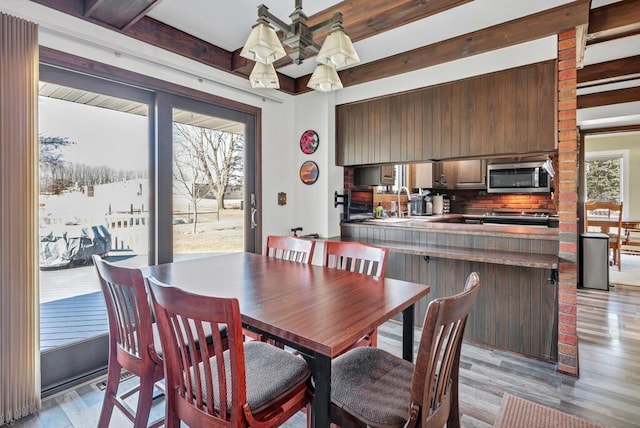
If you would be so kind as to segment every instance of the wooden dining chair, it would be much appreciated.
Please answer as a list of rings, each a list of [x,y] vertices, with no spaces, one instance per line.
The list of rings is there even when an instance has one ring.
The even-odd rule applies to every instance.
[[[433,300],[429,305],[426,313],[415,365],[378,348],[357,348],[338,357],[332,362],[331,421],[341,426],[397,427],[440,427],[455,428],[460,427],[458,396],[459,369],[462,340],[468,315],[477,296],[480,284],[479,275],[474,272],[469,275],[464,290],[457,295]]]
[[[611,201],[588,200],[585,205],[585,209],[587,213],[586,218],[587,231],[593,226],[589,224],[589,217],[604,217],[615,222],[613,226],[616,229],[613,231],[608,227],[601,231],[609,236],[609,249],[612,250],[612,256],[613,264],[617,265],[619,272],[621,269],[621,250],[623,242],[622,229],[623,201],[619,203]]]
[[[154,387],[164,392],[164,387],[160,382],[164,377],[164,371],[160,343],[154,332],[151,309],[141,269],[121,267],[105,261],[98,255],[93,255],[93,261],[97,270],[106,304],[109,327],[109,346],[108,367],[105,394],[98,424],[98,428],[107,428],[115,405],[133,422],[135,427],[146,427],[152,405]],[[118,395],[121,372],[123,368],[141,379],[139,385]],[[135,411],[123,400],[139,391],[136,411]],[[151,428],[160,426],[165,422],[163,417],[151,423]]]
[[[192,294],[150,278],[148,280],[165,354],[167,382],[166,401],[166,428],[178,428],[182,422],[192,427],[217,426],[242,427],[250,426],[273,427],[280,425],[305,406],[309,400],[310,369],[304,360],[276,347],[257,341],[243,342],[240,310],[238,299],[210,297]],[[227,326],[228,350],[223,347],[220,335],[214,335],[214,345],[212,349],[207,347],[197,348],[196,341],[203,337],[205,325],[215,332],[222,323]]]
[[[291,236],[283,236],[269,235],[266,240],[265,255],[271,257],[292,261],[310,264],[312,260],[316,243],[315,240],[309,239],[304,239]]]
[[[386,270],[386,266],[388,254],[388,249],[356,242],[330,241],[325,241],[324,246],[324,266],[350,271],[373,276],[379,278],[384,278]],[[377,346],[377,327],[355,343],[351,348],[363,346]]]

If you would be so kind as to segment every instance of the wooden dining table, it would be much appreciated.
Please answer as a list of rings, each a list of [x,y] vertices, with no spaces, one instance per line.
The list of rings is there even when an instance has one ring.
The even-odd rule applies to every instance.
[[[608,234],[611,227],[617,227],[618,219],[614,217],[600,216],[588,216],[587,219],[588,226],[597,226],[601,228],[602,233]],[[624,234],[624,230],[629,229],[636,229],[640,228],[640,219],[622,218],[622,234]]]
[[[430,286],[393,279],[377,279],[370,276],[336,269],[281,260],[252,253],[232,253],[169,263],[150,267],[146,274],[164,282],[193,293],[238,299],[244,327],[279,341],[301,353],[310,364],[314,381],[314,398],[312,404],[312,427],[330,427],[331,360],[347,349],[365,334],[401,312],[403,316],[403,359],[413,361],[414,304],[430,293]]]

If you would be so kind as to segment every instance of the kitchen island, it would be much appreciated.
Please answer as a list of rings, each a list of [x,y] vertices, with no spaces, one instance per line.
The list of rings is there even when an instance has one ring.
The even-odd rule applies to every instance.
[[[482,286],[466,327],[466,339],[548,362],[557,362],[557,285],[555,281],[558,265],[558,228],[472,224],[464,223],[465,216],[460,213],[426,218],[381,219],[357,223],[342,223],[340,240],[357,241],[390,248],[387,270],[388,277],[431,285],[432,290],[427,300],[416,305],[416,321],[421,324],[429,301],[435,298],[455,294],[461,290],[469,273],[475,271],[480,274]]]

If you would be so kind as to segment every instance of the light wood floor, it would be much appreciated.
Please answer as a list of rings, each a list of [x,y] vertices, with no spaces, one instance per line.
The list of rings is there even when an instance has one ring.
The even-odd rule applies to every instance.
[[[557,374],[554,366],[534,361],[500,351],[494,351],[470,344],[463,345],[461,367],[460,396],[463,427],[489,427],[493,425],[503,394],[507,392],[611,427],[640,427],[640,287],[617,286],[609,292],[594,290],[578,290],[578,318],[580,369],[580,378]],[[99,379],[43,400],[42,412],[15,422],[14,427],[94,427],[99,414],[103,393],[96,386]],[[400,355],[401,324],[389,321],[379,331],[379,346]],[[131,426],[116,409],[112,420],[111,427]],[[297,415],[284,426],[292,428],[306,426],[303,415]],[[163,411],[163,399],[159,399],[154,408],[155,415]]]

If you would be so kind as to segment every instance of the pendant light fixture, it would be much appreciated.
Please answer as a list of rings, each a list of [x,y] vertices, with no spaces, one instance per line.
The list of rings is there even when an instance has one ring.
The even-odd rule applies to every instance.
[[[324,91],[330,91],[343,88],[336,70],[359,62],[359,58],[352,42],[344,30],[341,12],[337,12],[329,19],[310,27],[306,25],[307,17],[302,10],[302,0],[295,0],[295,11],[290,16],[292,23],[287,24],[269,12],[267,7],[263,5],[258,6],[258,19],[241,51],[240,56],[256,62],[250,77],[252,88],[278,88],[279,84],[273,63],[287,54],[282,45],[286,45],[290,48],[288,54],[295,64],[301,64],[308,55],[308,50],[318,53],[316,60],[318,64],[310,79],[308,86],[313,89]],[[322,46],[318,46],[313,40],[313,33],[327,28],[331,28]],[[281,41],[277,34],[271,25],[275,25],[284,35]]]

